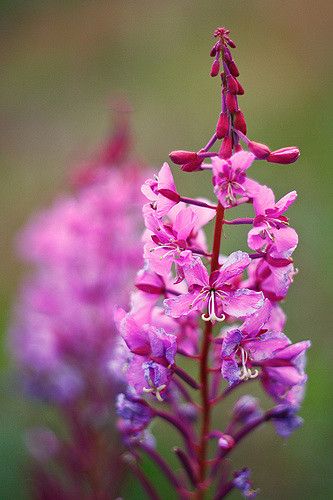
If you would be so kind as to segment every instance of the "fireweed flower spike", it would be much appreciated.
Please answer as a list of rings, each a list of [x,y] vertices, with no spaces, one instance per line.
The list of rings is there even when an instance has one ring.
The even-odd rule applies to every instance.
[[[27,284],[22,288],[11,338],[14,355],[19,367],[23,388],[29,397],[45,402],[60,415],[67,439],[58,432],[56,436],[48,429],[29,432],[27,443],[35,460],[36,498],[115,498],[119,493],[119,483],[122,475],[119,469],[120,446],[114,428],[114,400],[117,394],[125,389],[122,367],[127,356],[113,319],[115,304],[127,305],[131,284],[142,261],[140,209],[144,199],[139,190],[144,178],[141,166],[128,149],[131,139],[128,123],[128,115],[119,110],[115,131],[93,158],[78,167],[72,177],[75,193],[71,195],[64,195],[49,209],[37,215],[20,236],[19,249],[25,259],[33,263],[35,269]],[[150,411],[139,405],[129,394],[118,399],[118,406],[125,417],[130,418],[135,430],[148,438],[143,425],[149,421]],[[131,440],[127,427],[122,424],[121,431]]]
[[[178,193],[169,164],[165,163],[156,177],[147,180],[142,189],[147,201],[143,208],[146,230],[143,237],[145,265],[138,274],[129,312],[118,308],[116,315],[119,330],[125,342],[127,360],[123,370],[129,387],[118,399],[118,412],[131,458],[131,468],[151,498],[157,498],[153,479],[146,477],[141,467],[142,455],[147,455],[166,476],[175,492],[174,496],[182,499],[203,498],[207,492],[213,499],[222,499],[236,488],[247,498],[254,498],[258,492],[252,488],[249,469],[245,468],[229,475],[224,461],[248,434],[266,422],[272,421],[278,433],[285,438],[302,423],[296,413],[302,401],[306,381],[305,354],[310,345],[308,341],[292,344],[284,332],[286,319],[279,302],[285,298],[295,272],[291,256],[298,243],[298,237],[285,214],[296,198],[295,190],[276,202],[272,190],[247,177],[247,172],[255,160],[264,160],[284,164],[293,163],[299,156],[298,148],[285,148],[272,152],[267,146],[248,139],[245,119],[237,100],[245,92],[238,80],[239,72],[230,50],[236,47],[227,28],[219,28],[214,32],[215,42],[210,54],[214,59],[210,74],[221,79],[221,109],[216,128],[207,144],[196,152],[183,150],[170,152],[170,159],[185,172],[211,171],[216,202],[185,197]],[[264,411],[253,396],[243,396],[236,404],[230,421],[225,429],[211,429],[211,414],[214,407],[223,402],[229,394],[250,381],[260,381],[263,388],[277,406]],[[152,446],[152,441],[146,442],[150,422],[157,418],[162,419],[179,432],[185,447],[173,449],[183,469],[183,473],[178,475]],[[219,255],[224,224],[234,228],[239,224],[249,225],[248,245],[249,253],[237,250],[227,256]],[[241,219],[226,217],[226,212],[241,204],[248,204],[249,216]],[[208,245],[204,233],[205,225],[212,220],[215,226],[212,246]],[[181,366],[184,358],[198,366],[199,375],[195,376],[194,368],[188,372]],[[208,443],[211,439],[216,451],[208,454]],[[218,141],[222,141],[219,150],[210,151]],[[200,393],[200,404],[193,395],[193,390]]]

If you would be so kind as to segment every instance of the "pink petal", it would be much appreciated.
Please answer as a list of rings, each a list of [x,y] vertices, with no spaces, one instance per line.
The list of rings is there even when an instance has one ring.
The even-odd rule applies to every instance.
[[[264,302],[263,294],[260,292],[255,292],[251,290],[245,289],[240,289],[236,291],[231,293],[230,293],[227,299],[222,303],[223,307],[223,311],[232,316],[236,317],[236,318],[248,316],[256,312],[256,310],[262,306]]]
[[[254,210],[256,215],[265,214],[265,211],[270,208],[273,208],[275,204],[275,198],[274,194],[272,190],[266,186],[259,185],[257,192],[253,195],[253,204]]]
[[[265,299],[263,306],[259,309],[251,316],[247,319],[242,326],[241,330],[248,336],[255,335],[263,328],[265,324],[269,321],[272,309],[272,305],[268,299]]]
[[[185,276],[187,282],[189,286],[198,285],[202,287],[209,285],[209,276],[206,268],[199,257],[196,257],[190,265],[184,268]]]
[[[225,283],[229,281],[230,279],[243,273],[243,271],[247,268],[251,261],[249,255],[245,252],[240,251],[236,251],[229,255],[229,256],[224,262],[220,269],[218,278],[216,281],[217,285]]]
[[[195,227],[198,223],[197,217],[191,207],[187,207],[179,211],[176,217],[173,225],[173,229],[177,234],[177,239],[186,241],[189,236]]]
[[[297,193],[296,191],[292,191],[287,194],[277,202],[273,208],[277,215],[281,215],[282,214],[296,201],[297,197]]]
[[[274,251],[270,253],[273,257],[277,257],[281,255],[276,255],[276,253],[280,254],[284,254],[288,251],[288,255],[297,247],[298,241],[298,236],[295,230],[290,227],[285,227],[287,228],[282,228],[278,230],[274,231]]]
[[[181,316],[186,315],[195,310],[199,310],[204,305],[202,302],[198,302],[191,308],[193,302],[199,293],[186,293],[188,294],[183,294],[175,298],[165,299],[164,302],[165,310],[166,314],[174,318],[178,318]]]
[[[236,152],[233,156],[231,156],[230,160],[232,167],[233,170],[244,171],[248,169],[252,164],[255,159],[255,157],[252,153],[245,151],[238,151],[240,152]]]

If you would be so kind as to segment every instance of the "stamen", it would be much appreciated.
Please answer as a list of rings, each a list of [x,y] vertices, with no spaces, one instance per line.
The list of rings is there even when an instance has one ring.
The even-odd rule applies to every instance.
[[[215,292],[216,291],[212,290],[210,292],[210,296],[208,306],[208,314],[206,313],[202,314],[201,319],[207,322],[209,321],[214,322],[216,321],[221,322],[225,320],[225,316],[223,313],[221,317],[217,317],[215,310]]]
[[[166,388],[166,384],[163,384],[157,387],[154,387],[152,382],[150,378],[148,381],[148,382],[151,387],[149,388],[143,387],[143,392],[146,393],[150,393],[154,394],[156,398],[159,402],[163,402],[163,397],[162,399],[161,392]]]
[[[248,353],[241,347],[238,348],[241,350],[241,360],[242,362],[241,373],[239,377],[241,381],[242,380],[247,381],[247,380],[256,378],[260,372],[256,369],[252,370],[246,366],[246,364],[248,357]]]

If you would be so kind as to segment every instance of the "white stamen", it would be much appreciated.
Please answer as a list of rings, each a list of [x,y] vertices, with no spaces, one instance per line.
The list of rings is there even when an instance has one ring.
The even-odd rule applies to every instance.
[[[154,394],[156,398],[159,402],[163,402],[163,399],[160,393],[166,388],[166,384],[163,384],[157,387],[154,386],[150,378],[148,381],[148,382],[151,387],[149,388],[143,387],[143,392],[146,393],[150,393]]]
[[[254,369],[253,371],[249,368],[247,368],[246,364],[248,357],[248,356],[247,352],[241,347],[240,346],[241,354],[242,365],[240,379],[246,381],[250,379],[253,379],[257,377],[259,373],[257,369]]]
[[[206,321],[206,322],[210,321],[214,322],[216,321],[221,322],[225,320],[225,316],[223,313],[221,317],[217,317],[215,310],[215,292],[216,291],[212,290],[210,292],[210,296],[208,304],[208,314],[205,313],[201,315],[202,320]]]

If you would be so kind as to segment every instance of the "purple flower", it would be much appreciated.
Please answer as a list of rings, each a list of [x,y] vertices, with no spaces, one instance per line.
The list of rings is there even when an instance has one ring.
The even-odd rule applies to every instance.
[[[144,430],[149,424],[153,416],[151,409],[146,405],[134,394],[129,389],[126,394],[122,393],[117,396],[116,407],[117,413],[122,419],[122,431],[130,435],[134,435]]]
[[[131,314],[127,314],[122,320],[120,324],[120,330],[129,350],[134,356],[131,358],[127,372],[128,383],[140,394],[144,392],[154,394],[158,400],[162,400],[161,392],[162,394],[167,387],[172,374],[172,367],[177,349],[176,336],[166,333],[164,329],[147,324],[138,323]]]
[[[252,486],[252,482],[250,480],[250,470],[247,468],[245,468],[239,471],[235,472],[234,471],[234,476],[233,483],[234,487],[235,487],[240,490],[245,498],[254,498],[256,497],[258,492],[257,490],[253,490]]]
[[[290,436],[295,430],[302,426],[304,420],[296,414],[298,408],[287,404],[279,404],[275,408],[269,412],[273,414],[272,421],[275,427],[277,433],[282,437],[286,438]]]
[[[256,182],[246,178],[246,171],[252,164],[256,157],[251,153],[245,151],[241,151],[232,155],[230,159],[226,160],[218,157],[212,158],[213,180],[214,192],[223,207],[228,208],[237,205],[237,197],[252,197],[251,193],[257,183]]]
[[[200,259],[198,258],[189,266],[184,268],[185,277],[188,284],[188,292],[177,297],[165,300],[166,313],[176,318],[196,310],[201,311],[207,307],[208,313],[201,316],[206,321],[223,321],[225,317],[224,313],[236,317],[244,317],[255,312],[263,304],[263,297],[261,293],[252,291],[245,289],[236,289],[235,291],[231,285],[231,280],[235,277],[241,275],[248,266],[250,261],[248,254],[238,251],[231,254],[225,261],[219,271],[216,271],[209,276],[207,270]]]
[[[263,415],[263,411],[262,410],[258,399],[250,395],[244,395],[236,401],[233,410],[233,418],[236,422],[241,424],[246,425],[250,423],[254,420]]]

